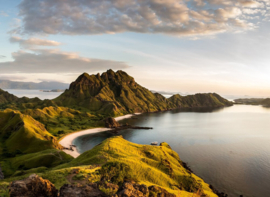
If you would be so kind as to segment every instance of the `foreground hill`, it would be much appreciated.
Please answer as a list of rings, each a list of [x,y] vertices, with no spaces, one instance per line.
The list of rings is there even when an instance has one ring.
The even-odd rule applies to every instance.
[[[112,196],[116,194],[119,196],[152,196],[168,196],[172,197],[177,195],[182,197],[201,196],[217,197],[206,183],[201,179],[187,169],[184,164],[180,159],[176,152],[173,151],[167,143],[163,143],[159,146],[141,145],[129,142],[120,136],[106,139],[99,145],[84,153],[76,159],[66,164],[61,165],[51,170],[37,174],[41,177],[47,179],[54,184],[57,189],[61,187],[60,192],[60,196],[95,196],[94,192],[100,196]],[[32,173],[28,173],[23,176],[6,179],[0,185],[8,185],[10,181],[27,177]],[[16,181],[11,186],[15,187]],[[14,190],[11,187],[11,192]]]
[[[72,160],[72,157],[68,155],[61,151],[62,147],[58,142],[56,138],[48,132],[43,124],[37,121],[30,116],[29,115],[25,115],[17,111],[7,109],[7,110],[0,112],[0,171],[6,178],[14,174],[24,174],[24,172],[33,168],[37,168],[34,171],[48,168],[56,166]]]
[[[70,106],[74,106],[78,105],[85,108],[98,113],[113,115],[114,116],[138,112],[148,112],[161,111],[185,107],[220,107],[233,105],[232,103],[216,94],[200,94],[187,96],[183,97],[179,95],[175,95],[168,99],[158,93],[154,93],[135,82],[134,78],[122,71],[115,72],[111,70],[109,70],[103,74],[91,75],[85,73],[78,77],[76,81],[71,84],[68,90],[54,100],[59,105]]]
[[[51,135],[45,128],[44,125],[34,119],[30,116],[21,114],[22,113],[10,110],[5,110],[4,112],[0,112],[0,146],[1,148],[0,153],[7,156],[10,156],[22,153],[31,153],[40,151],[46,149],[53,149],[51,148],[61,149],[61,147],[58,143],[56,138]]]

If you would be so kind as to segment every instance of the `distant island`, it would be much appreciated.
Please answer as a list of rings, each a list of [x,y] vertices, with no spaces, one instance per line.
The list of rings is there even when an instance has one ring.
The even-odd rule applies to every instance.
[[[218,192],[200,178],[196,176],[171,148],[167,143],[162,143],[156,147],[149,145],[140,145],[128,142],[118,136],[106,140],[91,150],[87,151],[76,158],[70,156],[68,151],[72,151],[72,146],[64,147],[59,143],[59,139],[63,139],[67,134],[87,129],[101,127],[119,127],[118,123],[113,121],[113,125],[107,126],[106,119],[136,113],[147,113],[186,108],[216,108],[232,106],[234,104],[215,93],[198,94],[185,96],[177,94],[167,98],[158,93],[154,93],[137,83],[134,78],[122,71],[109,70],[101,74],[91,75],[84,73],[77,78],[59,97],[51,100],[41,100],[37,98],[20,98],[0,89],[0,180],[0,194],[10,193],[14,196],[19,196],[20,184],[25,184],[30,187],[23,191],[25,196],[40,196],[39,190],[50,192],[47,196],[65,196],[69,193],[83,192],[94,191],[101,196],[126,196],[122,193],[129,189],[141,196],[166,196],[173,197],[177,195],[186,196],[193,195],[216,197]],[[32,186],[40,183],[40,187],[36,190],[32,190]],[[23,182],[16,182],[16,180],[23,180]],[[34,173],[39,175],[30,175]],[[76,185],[79,181],[80,185]]]
[[[270,107],[270,98],[239,98],[241,99],[236,99],[234,100],[235,104],[239,104],[254,105],[262,105],[264,107]]]
[[[57,89],[54,89],[50,90],[39,90],[42,92],[64,92],[66,90]]]
[[[31,82],[24,82],[5,80],[1,80],[0,78],[0,88],[3,89],[18,89],[35,90],[44,90],[59,89],[63,90],[68,88],[69,86],[69,84],[65,83],[50,81],[45,81],[37,83]]]

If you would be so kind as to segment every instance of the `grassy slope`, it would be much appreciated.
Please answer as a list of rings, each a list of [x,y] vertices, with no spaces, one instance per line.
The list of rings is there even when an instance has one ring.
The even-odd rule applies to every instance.
[[[7,110],[3,111],[5,112],[0,112],[0,141],[2,149],[0,153],[4,153],[4,152],[12,154],[16,153],[18,151],[21,153],[31,153],[40,151],[46,149],[50,149],[54,148],[58,149],[62,147],[58,143],[56,138],[51,135],[45,128],[43,124],[35,120],[30,116],[21,114],[21,113],[17,111]]]
[[[16,108],[17,110],[20,105],[20,108],[27,108],[32,107],[38,103],[39,103],[43,102],[38,98],[32,98],[32,99],[25,97],[19,98],[12,94],[8,93],[8,92],[1,89],[0,90],[0,109],[12,108],[14,109]]]
[[[142,184],[151,185],[156,185],[162,187],[168,191],[184,197],[191,196],[199,190],[211,197],[217,197],[202,179],[191,173],[182,166],[182,163],[178,155],[165,143],[161,146],[141,145],[129,142],[118,136],[118,137],[109,138],[91,150],[84,153],[76,159],[66,164],[61,165],[49,171],[38,173],[41,176],[48,179],[55,184],[59,188],[65,183],[71,182],[68,178],[73,168],[79,169],[79,173],[74,178],[85,183],[90,182],[95,182],[100,181],[101,178],[105,179],[109,182],[120,185],[126,177],[127,178]],[[23,176],[10,178],[0,182],[0,185],[4,185],[8,182],[14,180],[21,179],[29,175],[30,173]],[[97,167],[99,163],[103,167]]]
[[[204,183],[204,181],[195,175],[188,172],[183,166],[178,154],[169,148],[166,143],[162,146],[141,145],[129,142],[118,136],[118,137],[109,138],[91,150],[84,153],[70,163],[57,167],[58,168],[79,166],[82,165],[105,164],[103,167],[105,175],[107,173],[108,177],[116,176],[120,173],[117,170],[117,166],[121,166],[122,177],[126,176],[141,183],[148,185],[157,185],[177,194],[180,192],[184,196],[189,193],[185,191],[191,191],[191,193],[196,193],[199,188],[203,189],[204,193],[212,196],[216,196],[210,189],[208,184]],[[128,170],[122,170],[123,166],[125,165]],[[116,180],[121,181],[121,177]],[[178,190],[180,186],[181,191]]]
[[[48,131],[55,136],[60,137],[64,135],[75,131],[82,130],[94,127],[99,126],[99,121],[105,118],[103,116],[97,115],[92,114],[90,111],[86,111],[77,109],[77,110],[65,107],[57,107],[49,106],[51,107],[46,107],[42,109],[30,109],[22,110],[22,114],[26,114],[31,116],[40,122],[43,123]]]
[[[34,172],[38,172],[47,170],[47,169],[70,161],[74,158],[67,154],[62,151],[54,149],[48,149],[50,150],[39,151],[41,152],[27,154],[5,159],[0,162],[1,167],[6,177],[20,175]]]
[[[72,157],[68,155],[61,151],[57,150],[62,148],[58,143],[56,138],[51,135],[45,128],[43,124],[35,120],[30,116],[21,114],[20,112],[8,109],[0,113],[0,157],[1,159],[0,164],[5,176],[6,177],[10,176],[18,171],[16,170],[23,171],[28,170],[32,168],[44,167],[49,168],[72,160]]]
[[[18,100],[18,97],[14,96],[15,95],[10,94],[7,92],[1,89],[0,90],[0,105],[6,104],[7,103],[14,102]]]

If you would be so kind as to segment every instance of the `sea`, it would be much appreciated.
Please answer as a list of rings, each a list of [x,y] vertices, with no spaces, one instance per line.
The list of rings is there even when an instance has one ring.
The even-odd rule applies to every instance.
[[[13,94],[18,97],[24,97],[24,96],[29,98],[33,98],[37,97],[41,99],[41,100],[48,99],[53,99],[57,97],[64,92],[43,92],[43,90],[32,90],[16,89],[3,89],[6,91],[12,94]]]

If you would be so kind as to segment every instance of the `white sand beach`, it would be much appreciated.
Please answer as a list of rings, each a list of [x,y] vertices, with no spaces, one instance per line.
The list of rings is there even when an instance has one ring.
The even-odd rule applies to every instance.
[[[71,144],[72,145],[73,145],[73,141],[77,138],[81,136],[91,134],[107,131],[112,130],[109,128],[93,128],[95,129],[90,129],[86,130],[78,131],[74,133],[72,133],[62,138],[59,142],[63,147],[65,147],[69,148]],[[73,148],[73,152],[72,150],[62,150],[66,153],[70,155],[75,158],[76,158],[81,154],[77,151],[76,147],[71,147]],[[129,114],[122,116],[116,117],[115,120],[118,121],[125,119],[130,118],[135,115],[139,115],[141,113],[136,113],[134,114]]]
[[[142,113],[136,113],[132,114],[128,114],[123,116],[116,117],[115,119],[116,121],[120,121],[124,119],[130,118],[135,115],[139,115]]]

